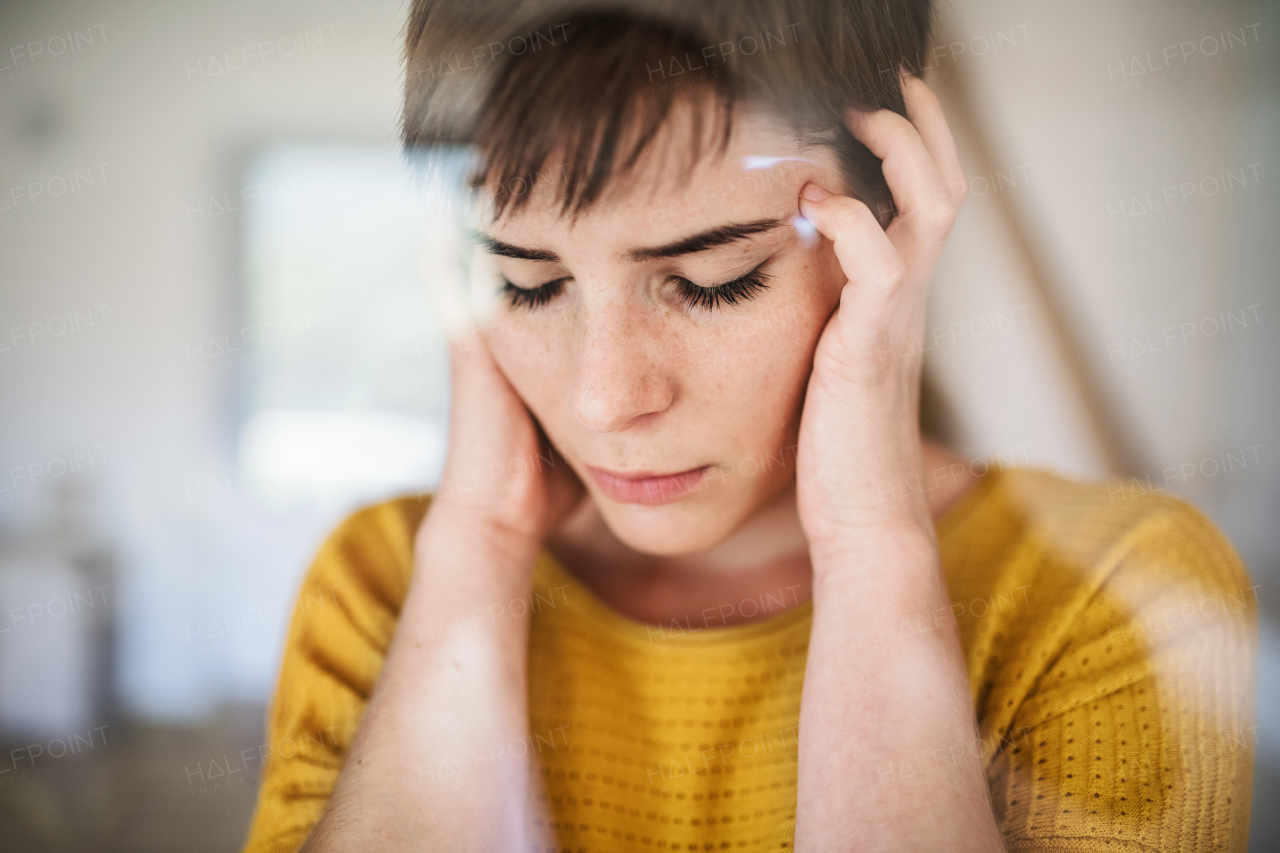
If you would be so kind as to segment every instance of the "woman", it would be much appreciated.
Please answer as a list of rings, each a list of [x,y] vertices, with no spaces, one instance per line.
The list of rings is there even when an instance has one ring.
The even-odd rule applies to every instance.
[[[248,850],[1002,850],[1244,849],[1249,805],[1253,604],[1245,571],[1221,536],[1189,506],[1161,496],[1114,501],[1112,491],[1030,471],[994,471],[982,477],[918,435],[918,401],[925,287],[967,185],[937,99],[908,70],[926,48],[928,3],[886,3],[706,4],[706,8],[550,15],[526,27],[500,9],[417,4],[410,20],[406,143],[468,140],[480,156],[474,185],[484,213],[476,242],[490,262],[498,312],[479,332],[454,336],[451,436],[443,482],[429,504],[411,497],[358,512],[327,542],[304,586],[332,589],[337,605],[296,616],[271,719],[272,750]]]

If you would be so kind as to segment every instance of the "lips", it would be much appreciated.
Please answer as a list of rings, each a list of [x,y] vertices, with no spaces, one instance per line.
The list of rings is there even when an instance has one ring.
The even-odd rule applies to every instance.
[[[697,490],[705,478],[711,466],[705,466],[671,474],[655,474],[648,472],[622,473],[587,465],[593,480],[605,495],[617,502],[650,505],[659,505],[674,502]]]

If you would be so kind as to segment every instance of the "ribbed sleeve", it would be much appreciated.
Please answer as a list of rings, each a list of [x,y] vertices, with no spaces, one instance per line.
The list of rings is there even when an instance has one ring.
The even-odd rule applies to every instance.
[[[304,580],[287,637],[275,699],[269,712],[266,741],[271,751],[265,761],[258,803],[245,849],[246,853],[292,853],[298,849],[319,819],[337,778],[386,654],[412,570],[412,541],[427,504],[414,498],[375,505],[355,513],[331,534],[318,552]]]

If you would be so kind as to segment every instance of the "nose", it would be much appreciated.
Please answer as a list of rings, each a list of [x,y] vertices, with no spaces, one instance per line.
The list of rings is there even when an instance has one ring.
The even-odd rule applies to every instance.
[[[571,390],[574,415],[580,424],[595,432],[610,433],[622,429],[640,418],[666,411],[675,399],[675,383],[662,362],[662,330],[651,327],[636,309],[619,300],[608,305],[599,305],[579,316],[577,361]]]

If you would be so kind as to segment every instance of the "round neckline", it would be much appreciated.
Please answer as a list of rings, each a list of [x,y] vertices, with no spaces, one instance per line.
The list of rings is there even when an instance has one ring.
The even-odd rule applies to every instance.
[[[652,623],[627,616],[606,603],[562,565],[549,550],[544,548],[539,556],[538,569],[544,573],[544,579],[553,586],[567,585],[566,603],[569,609],[579,612],[595,624],[601,625],[613,635],[627,642],[652,647],[678,647],[735,644],[772,635],[785,630],[809,617],[813,601],[808,600],[767,618],[735,625],[685,628],[680,625],[681,619]],[[688,626],[694,613],[686,614],[684,625]],[[670,633],[676,628],[682,633]]]
[[[767,618],[735,625],[681,629],[682,633],[666,636],[668,629],[679,626],[680,620],[652,623],[627,616],[606,603],[567,569],[545,546],[539,553],[536,567],[545,583],[552,588],[566,587],[566,607],[609,631],[612,635],[632,644],[639,643],[649,647],[679,647],[735,644],[767,637],[789,629],[811,617],[813,603],[810,599]],[[984,504],[1003,476],[1003,469],[993,465],[958,499],[939,518],[935,525],[939,542],[951,536]],[[691,614],[686,614],[685,625],[689,625]]]

